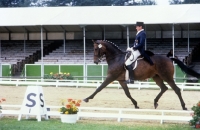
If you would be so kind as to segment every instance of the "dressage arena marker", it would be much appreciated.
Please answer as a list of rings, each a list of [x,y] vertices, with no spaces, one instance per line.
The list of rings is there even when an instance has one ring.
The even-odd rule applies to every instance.
[[[24,113],[26,115],[26,119],[28,119],[28,116],[31,115],[36,115],[38,121],[41,121],[41,116],[44,115],[46,120],[47,118],[48,120],[47,110],[44,99],[44,96],[42,86],[28,86],[25,94],[24,99],[22,104],[21,109],[18,116],[18,121],[22,120],[21,119],[21,117]]]

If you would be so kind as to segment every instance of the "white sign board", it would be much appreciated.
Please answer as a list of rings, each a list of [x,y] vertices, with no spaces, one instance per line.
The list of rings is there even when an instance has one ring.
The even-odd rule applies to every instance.
[[[18,121],[20,121],[23,114],[27,116],[31,115],[35,115],[37,116],[37,120],[40,121],[41,121],[41,116],[45,116],[45,119],[48,119],[47,110],[46,106],[45,105],[44,96],[42,86],[28,86],[26,91],[22,105],[19,116],[18,117]]]

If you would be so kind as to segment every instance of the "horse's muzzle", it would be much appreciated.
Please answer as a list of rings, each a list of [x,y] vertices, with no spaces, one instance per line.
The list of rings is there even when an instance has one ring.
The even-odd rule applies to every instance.
[[[99,62],[98,61],[94,61],[94,63],[98,65]]]

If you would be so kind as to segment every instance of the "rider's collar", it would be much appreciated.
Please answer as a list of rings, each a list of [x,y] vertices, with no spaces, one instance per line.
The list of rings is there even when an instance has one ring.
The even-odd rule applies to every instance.
[[[142,29],[135,34],[137,35],[142,31],[144,31],[144,29]]]

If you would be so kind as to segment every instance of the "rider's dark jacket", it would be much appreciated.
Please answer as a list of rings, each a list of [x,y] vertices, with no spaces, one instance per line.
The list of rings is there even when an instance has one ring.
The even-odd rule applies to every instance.
[[[140,54],[146,59],[147,59],[148,62],[153,65],[153,63],[149,56],[145,53],[144,47],[146,38],[146,34],[144,30],[139,31],[136,35],[136,36],[134,44],[130,47],[133,47],[133,49],[139,50]]]
[[[141,56],[144,52],[144,48],[146,36],[146,34],[144,30],[143,30],[139,32],[136,36],[134,44],[132,45],[133,49],[138,49],[141,54]]]

